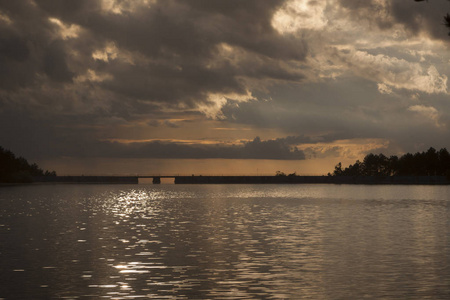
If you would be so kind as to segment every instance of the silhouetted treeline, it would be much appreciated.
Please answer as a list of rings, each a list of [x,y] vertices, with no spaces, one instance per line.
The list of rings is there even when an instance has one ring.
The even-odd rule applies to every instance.
[[[280,171],[276,171],[276,175],[275,176],[283,177],[285,176],[292,177],[299,176],[296,173],[296,172],[286,175],[285,173]]]
[[[26,159],[22,157],[16,157],[11,151],[7,150],[0,146],[0,182],[9,183],[23,183],[32,182],[33,176],[57,176],[55,171],[50,172],[48,171],[44,171],[38,167],[38,165],[34,163],[30,165]]]
[[[328,174],[335,176],[446,176],[450,177],[450,154],[445,147],[437,152],[433,147],[424,152],[420,152],[413,154],[408,153],[400,157],[394,156],[387,157],[382,154],[368,154],[362,161],[358,161],[343,170],[341,163],[338,163],[335,167],[333,174]]]

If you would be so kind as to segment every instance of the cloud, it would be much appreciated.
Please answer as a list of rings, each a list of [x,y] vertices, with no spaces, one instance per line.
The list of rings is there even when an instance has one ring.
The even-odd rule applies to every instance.
[[[277,128],[301,138],[297,145],[299,149],[305,151],[306,159],[331,155],[331,152],[311,151],[305,145],[325,147],[334,147],[338,141],[346,140],[350,141],[341,147],[346,148],[351,148],[351,141],[360,139],[371,146],[371,140],[378,139],[388,143],[390,154],[427,150],[419,147],[444,147],[449,135],[447,128],[449,117],[450,102],[446,101],[447,94],[419,94],[415,99],[411,98],[409,93],[402,91],[390,94],[380,94],[378,90],[379,86],[368,80],[356,80],[353,76],[346,79],[333,79],[330,84],[317,83],[299,86],[295,88],[288,87],[277,90],[278,97],[277,101],[256,101],[243,103],[236,107],[232,105],[224,107],[224,114],[229,122],[242,123],[249,127],[264,128]],[[414,105],[432,107],[437,110],[428,109],[421,113],[407,109]],[[339,156],[350,155],[354,158],[357,152],[338,151]],[[363,151],[377,151],[378,146],[374,147],[370,146]],[[434,120],[439,122],[439,128]],[[429,114],[424,115],[425,111]]]
[[[422,32],[424,34],[431,36],[436,39],[445,40],[447,39],[446,34],[447,30],[445,26],[443,26],[443,17],[449,9],[449,3],[446,1],[437,1],[430,3],[406,3],[406,1],[401,1],[397,0],[390,3],[390,11],[396,22],[403,24],[405,28],[414,33]]]
[[[384,152],[389,149],[390,143],[386,139],[338,139],[333,141],[325,143],[306,144],[302,145],[301,150],[305,153],[306,157],[322,158],[333,157],[342,157],[354,159],[359,159],[369,153]]]
[[[378,85],[378,89],[381,94],[391,94],[393,91],[392,90],[389,86],[384,83],[379,83]]]
[[[321,29],[328,24],[324,12],[327,4],[326,1],[293,0],[290,0],[285,2],[283,6],[274,14],[272,21],[273,27],[281,33],[294,33],[301,29]]]
[[[80,155],[84,157],[136,158],[182,159],[259,159],[282,160],[304,160],[305,156],[303,152],[295,147],[292,147],[282,139],[270,140],[261,140],[258,136],[254,140],[246,142],[231,144],[216,143],[214,144],[204,143],[198,144],[173,141],[162,141],[158,140],[149,142],[125,142],[109,141],[95,142],[82,147],[86,151]],[[80,153],[77,151],[72,154],[79,157]],[[70,156],[70,150],[64,154]]]
[[[45,50],[45,54],[43,59],[44,71],[47,76],[52,80],[56,82],[69,82],[73,79],[74,74],[69,68],[67,64],[67,57],[65,52],[63,48],[64,47],[61,41],[53,41]]]
[[[59,28],[59,33],[60,37],[64,40],[71,38],[77,38],[81,29],[80,27],[74,24],[68,26],[59,20],[55,18],[49,18],[48,20]]]
[[[391,147],[407,150],[417,144],[441,143],[450,137],[446,124],[450,124],[447,81],[450,73],[447,30],[442,24],[442,16],[450,7],[447,1],[423,3],[403,0],[332,0],[322,1],[300,0],[170,0],[40,0],[36,1],[0,1],[0,126],[0,138],[5,145],[36,156],[95,156],[126,157],[298,159],[339,155],[354,155],[351,140],[366,141],[370,147],[376,147],[369,141],[380,139]],[[221,142],[214,145],[194,142],[203,138]],[[145,140],[150,142],[123,144],[120,140]],[[187,116],[195,116],[195,123],[184,122]],[[210,128],[239,128],[232,132]],[[175,142],[182,139],[195,141],[190,144]],[[348,144],[335,144],[348,139]],[[251,140],[255,135],[263,138]]]
[[[165,120],[164,123],[167,126],[173,128],[178,128],[181,126],[176,122],[174,122],[169,120]]]
[[[87,80],[94,87],[121,97],[123,102],[145,101],[169,108],[190,108],[203,110],[209,117],[216,117],[224,103],[224,96],[229,101],[239,100],[248,96],[250,83],[268,79],[281,80],[301,80],[301,74],[280,61],[303,61],[308,50],[302,40],[283,37],[271,25],[272,15],[283,5],[283,0],[254,1],[209,1],[205,3],[198,1],[114,1],[110,0],[68,1],[43,0],[34,2],[26,1],[16,4],[2,2],[0,9],[1,20],[0,27],[0,62],[4,71],[1,87],[14,90],[20,87],[32,87],[52,82],[66,85],[57,88],[62,92],[70,84],[77,85]],[[228,45],[239,61],[223,58],[223,45]],[[51,97],[41,89],[42,98]]]
[[[378,82],[382,88],[380,91],[384,92],[388,91],[386,87],[391,88],[412,90],[431,94],[434,93],[447,93],[447,76],[439,74],[435,66],[426,67],[418,63],[407,61],[407,60],[381,54],[373,55],[367,52],[346,48],[337,51],[336,55],[347,65],[350,70],[358,75]]]
[[[414,1],[394,0],[369,0],[365,1],[353,0],[338,0],[340,6],[344,8],[349,12],[348,16],[361,22],[369,22],[376,25],[383,30],[390,30],[399,25],[409,32],[410,36],[419,35],[428,36],[440,40],[447,40],[446,34],[447,30],[443,24],[443,17],[449,9],[449,3],[446,1],[435,1],[428,3],[424,2],[418,3]]]
[[[417,105],[413,105],[408,108],[408,111],[414,112],[434,122],[438,127],[442,126],[439,122],[439,113],[437,109],[431,106]]]
[[[245,143],[242,152],[242,158],[265,159],[279,159],[292,160],[305,159],[304,153],[296,147],[291,147],[283,139],[269,140],[263,141],[258,137],[253,140],[253,141]]]

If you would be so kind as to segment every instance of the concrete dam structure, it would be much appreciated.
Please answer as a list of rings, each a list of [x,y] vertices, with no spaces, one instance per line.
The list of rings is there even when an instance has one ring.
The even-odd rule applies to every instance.
[[[373,176],[288,176],[175,176],[175,184],[366,184],[370,185],[375,184],[380,184],[429,185],[443,185],[450,184],[450,182],[447,177],[443,176]]]
[[[118,184],[138,184],[140,178],[151,178],[153,184],[161,184],[161,178],[173,178],[175,184],[363,184],[367,185],[382,184],[421,185],[446,185],[450,184],[449,178],[442,176],[200,176],[172,176],[168,175],[162,176],[155,176],[147,175],[143,176],[138,175],[134,176],[61,176],[35,177],[33,182],[50,183],[77,183]]]
[[[135,176],[46,176],[44,177],[35,177],[32,182],[55,183],[87,183],[108,184],[139,184],[139,177]]]

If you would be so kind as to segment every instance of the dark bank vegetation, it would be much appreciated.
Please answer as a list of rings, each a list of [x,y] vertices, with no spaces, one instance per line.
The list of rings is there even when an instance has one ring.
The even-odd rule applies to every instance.
[[[358,160],[352,165],[344,168],[340,162],[336,165],[333,173],[327,175],[340,176],[445,176],[450,177],[450,154],[445,147],[438,151],[433,148],[429,148],[426,152],[418,152],[414,154],[409,153],[405,154],[400,157],[396,156],[392,156],[388,157],[382,154],[369,154],[365,156],[362,162]]]
[[[299,176],[296,173],[296,172],[289,174],[286,175],[285,173],[280,171],[276,171],[276,176],[283,177],[288,176],[286,177],[290,177]]]
[[[33,181],[33,177],[42,176],[56,176],[56,171],[44,171],[38,167],[38,165],[34,163],[30,165],[25,158],[21,157],[16,157],[11,151],[7,150],[0,146],[0,183],[29,183]]]

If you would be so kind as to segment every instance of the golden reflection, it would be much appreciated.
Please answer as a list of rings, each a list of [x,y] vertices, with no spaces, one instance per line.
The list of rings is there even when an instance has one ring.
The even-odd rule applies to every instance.
[[[7,242],[42,259],[29,266],[17,260],[4,261],[11,276],[39,276],[36,286],[40,289],[58,291],[60,297],[125,299],[142,298],[197,299],[267,299],[304,297],[310,299],[338,298],[343,299],[363,298],[368,295],[378,298],[395,298],[400,294],[412,299],[421,299],[448,292],[442,278],[447,278],[448,252],[448,226],[449,214],[448,187],[396,187],[376,186],[370,187],[305,185],[301,186],[254,186],[250,185],[222,186],[174,186],[158,187],[88,186],[89,193],[75,195],[71,189],[64,197],[54,197],[67,200],[58,206],[49,200],[44,209],[58,207],[51,217],[32,202],[25,205],[32,208],[16,221],[28,220],[27,226],[15,237]],[[4,227],[18,230],[18,225],[5,218]],[[40,218],[42,226],[32,226],[31,218]],[[77,291],[72,294],[64,294],[69,290]],[[36,228],[31,237],[28,233]]]

